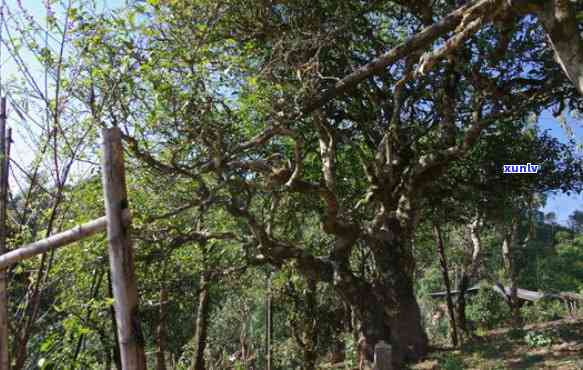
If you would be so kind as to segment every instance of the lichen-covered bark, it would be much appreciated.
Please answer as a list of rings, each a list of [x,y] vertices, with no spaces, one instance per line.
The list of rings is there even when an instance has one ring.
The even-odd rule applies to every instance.
[[[518,225],[516,220],[513,220],[512,224],[504,231],[504,236],[502,246],[503,257],[505,270],[506,275],[510,283],[510,295],[507,301],[511,310],[512,318],[512,323],[514,327],[521,327],[520,306],[517,293],[518,285],[517,287],[518,271],[516,257],[516,245],[518,234]]]
[[[378,273],[376,277],[366,281],[348,271],[348,264],[337,264],[334,273],[334,285],[340,296],[351,305],[360,324],[359,331],[369,347],[373,348],[376,343],[383,340],[393,346],[393,360],[396,367],[401,366],[403,362],[416,360],[423,356],[427,353],[428,345],[427,337],[422,325],[420,310],[415,296],[412,276],[414,265],[408,234],[404,233],[397,219],[386,219],[385,225],[389,228],[368,234],[366,238],[366,244],[371,250],[374,256],[375,269]],[[369,352],[367,362],[373,362]]]
[[[464,266],[458,286],[459,295],[457,301],[457,323],[460,329],[460,339],[464,339],[464,334],[466,337],[471,335],[470,331],[467,324],[466,313],[466,290],[469,288],[471,280],[477,277],[480,264],[481,250],[481,243],[480,232],[481,222],[479,218],[477,218],[467,226],[468,231],[470,235],[472,249],[471,254],[471,259],[468,266]]]
[[[575,7],[569,0],[552,0],[546,2],[544,6],[536,13],[546,32],[551,46],[555,53],[556,59],[567,76],[575,86],[580,94],[583,94],[583,41],[578,30]]]

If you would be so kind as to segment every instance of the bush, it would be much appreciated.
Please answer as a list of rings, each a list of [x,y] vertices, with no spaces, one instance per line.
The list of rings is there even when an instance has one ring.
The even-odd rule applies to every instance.
[[[510,339],[515,340],[520,339],[525,337],[525,333],[524,329],[520,328],[511,328],[508,332],[507,334]]]
[[[443,357],[442,356],[442,360],[439,361],[440,369],[449,370],[461,370],[465,369],[464,363],[462,359],[460,356],[453,353],[449,353]]]
[[[563,305],[558,301],[539,301],[532,304],[530,304],[523,307],[521,311],[522,312],[522,316],[526,321],[526,323],[535,323],[551,321],[557,320],[565,316],[566,313]]]
[[[552,339],[547,335],[541,332],[529,332],[524,338],[524,339],[526,343],[529,347],[541,347],[548,346],[552,344]]]
[[[469,319],[477,323],[481,327],[487,329],[493,329],[506,321],[510,316],[510,312],[508,306],[498,294],[488,287],[486,287],[481,289],[477,294],[469,299],[469,303],[467,307],[467,315]]]

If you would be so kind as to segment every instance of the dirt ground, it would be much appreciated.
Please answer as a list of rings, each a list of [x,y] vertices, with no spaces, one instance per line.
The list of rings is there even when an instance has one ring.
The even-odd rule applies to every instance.
[[[514,369],[544,369],[567,370],[583,370],[583,319],[566,319],[538,324],[527,325],[521,333],[505,329],[490,331],[473,343],[466,345],[463,351],[458,350],[440,351],[433,352],[426,361],[414,365],[409,369],[443,369],[447,370],[470,369],[487,369],[491,370]]]

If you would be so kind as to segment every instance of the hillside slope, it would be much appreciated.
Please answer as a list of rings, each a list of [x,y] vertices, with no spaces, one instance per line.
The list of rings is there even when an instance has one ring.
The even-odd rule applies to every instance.
[[[506,329],[494,330],[481,337],[473,343],[466,346],[465,351],[445,351],[433,352],[427,360],[411,367],[411,369],[443,369],[447,370],[466,369],[538,369],[583,370],[583,319],[564,319],[556,321],[537,324],[527,325],[523,332],[519,333]]]

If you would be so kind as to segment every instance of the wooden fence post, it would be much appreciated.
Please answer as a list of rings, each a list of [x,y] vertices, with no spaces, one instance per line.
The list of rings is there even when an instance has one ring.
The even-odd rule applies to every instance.
[[[0,255],[6,253],[6,216],[7,198],[8,176],[8,164],[7,151],[8,146],[6,140],[6,97],[0,98]],[[0,269],[0,370],[10,370],[9,342],[8,309],[8,298],[7,289],[8,285],[6,269]]]
[[[379,341],[375,346],[374,355],[374,370],[392,370],[392,355],[391,346],[383,341]]]
[[[133,254],[127,226],[123,224],[122,211],[128,208],[123,152],[120,129],[116,127],[102,130],[103,142],[103,176],[104,198],[106,211],[110,266],[119,344],[123,370],[146,370],[146,364],[143,334],[142,336],[138,306],[137,286],[134,275]]]

